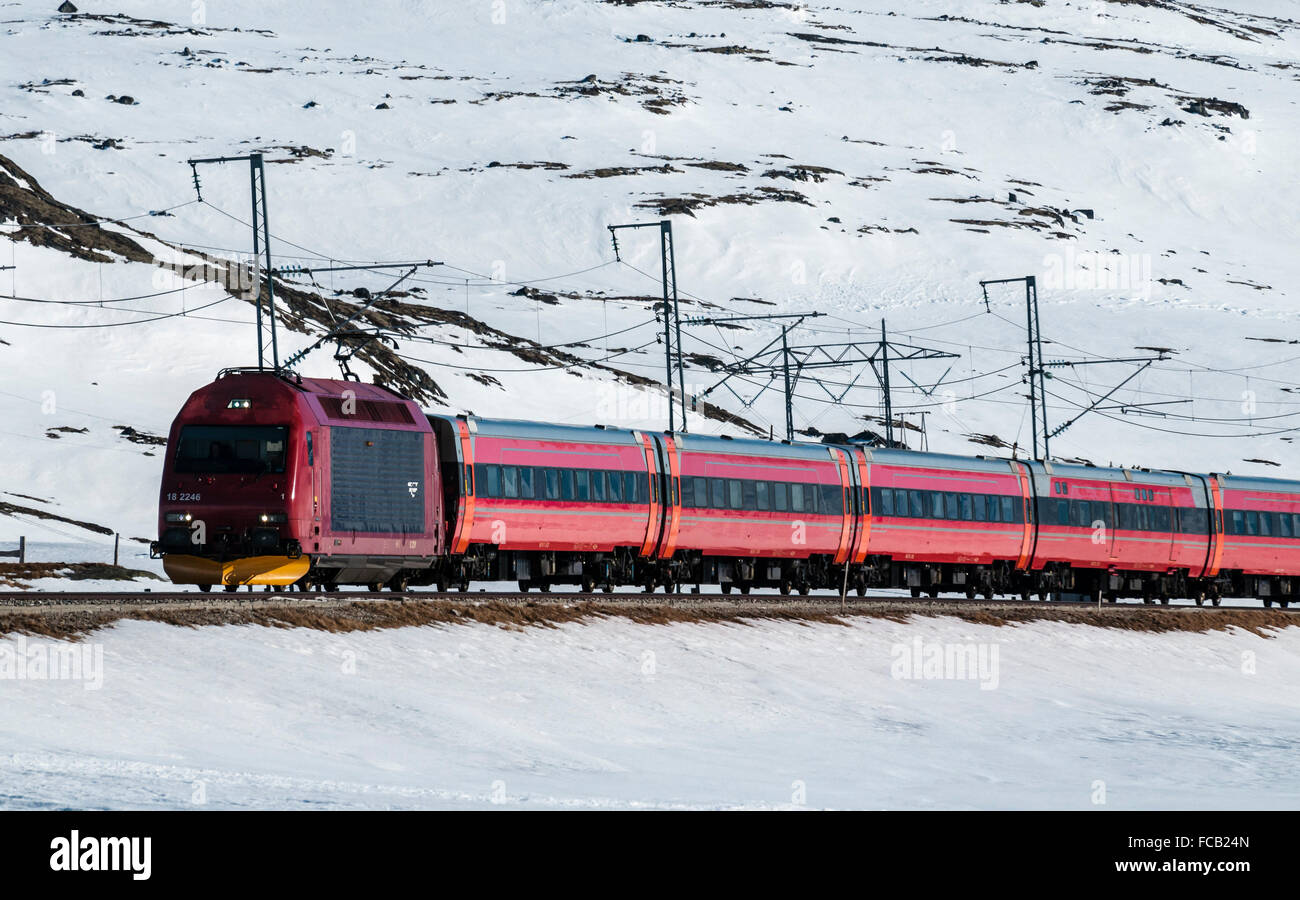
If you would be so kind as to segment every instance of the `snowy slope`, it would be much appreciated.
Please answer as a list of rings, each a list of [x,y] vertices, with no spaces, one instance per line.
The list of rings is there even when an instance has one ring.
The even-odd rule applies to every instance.
[[[1300,632],[1290,629],[1271,639],[1242,633],[1155,634],[1043,623],[997,628],[940,618],[901,623],[642,626],[621,620],[518,632],[482,625],[344,634],[245,627],[189,629],[131,621],[92,636],[87,646],[102,656],[97,690],[75,681],[7,681],[0,727],[0,806],[7,808],[746,808],[984,809],[1294,808],[1300,797],[1295,766],[1295,681],[1300,675]],[[995,664],[977,679],[895,677],[902,649],[973,645]],[[0,649],[20,647],[11,636]]]
[[[1047,3],[935,0],[834,5],[731,2],[555,2],[314,4],[86,2],[79,16],[57,16],[50,1],[0,4],[0,153],[59,201],[98,216],[124,217],[146,259],[97,263],[0,225],[0,293],[32,299],[94,302],[69,307],[0,298],[2,501],[149,538],[159,462],[156,447],[127,440],[114,425],[162,435],[183,398],[221,367],[253,361],[252,307],[210,283],[182,282],[148,262],[238,257],[249,249],[247,170],[236,165],[202,170],[205,204],[195,204],[187,158],[265,151],[276,264],[434,259],[447,265],[416,274],[403,301],[429,311],[398,317],[417,330],[396,351],[437,385],[424,396],[429,407],[576,422],[663,426],[662,407],[606,369],[521,357],[473,323],[546,346],[644,378],[663,379],[652,307],[658,251],[650,233],[623,233],[624,265],[613,261],[606,225],[671,217],[688,315],[820,310],[795,336],[802,344],[874,339],[882,316],[895,336],[961,355],[903,368],[929,395],[896,376],[896,409],[927,412],[931,448],[983,453],[973,435],[1027,444],[1029,423],[1019,381],[1024,309],[1013,289],[994,292],[987,312],[976,283],[982,278],[1038,275],[1049,358],[1143,355],[1147,346],[1177,350],[1116,395],[1125,404],[1192,400],[1156,408],[1170,419],[1108,411],[1086,417],[1052,442],[1057,455],[1120,463],[1295,476],[1295,307],[1297,85],[1300,45],[1295,4],[1260,0]],[[855,433],[881,412],[870,374],[849,368],[825,377],[867,382],[835,406],[811,383],[802,384],[796,426]],[[688,327],[689,382],[701,390],[716,382],[704,358],[751,354],[778,334],[771,322],[740,330]],[[1052,388],[1054,425],[1134,371],[1131,364],[1062,369]],[[751,379],[708,398],[762,430],[784,424],[778,393]],[[0,536],[104,536],[0,506]],[[386,287],[392,275],[319,276],[318,292],[342,310],[356,299],[331,291]],[[304,373],[335,374],[328,347],[306,359]],[[743,426],[695,416],[693,429],[738,433]],[[286,354],[309,343],[307,333],[281,331]],[[98,300],[174,292],[99,308]],[[134,325],[136,320],[184,309],[193,314]],[[516,296],[520,281],[529,284],[550,297]]]

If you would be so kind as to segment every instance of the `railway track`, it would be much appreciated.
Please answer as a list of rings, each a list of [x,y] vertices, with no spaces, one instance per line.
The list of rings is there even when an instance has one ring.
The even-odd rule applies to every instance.
[[[1212,612],[1216,607],[1198,607],[1190,602],[1145,606],[1139,602],[1108,603],[1100,606],[1091,600],[1028,600],[1010,597],[998,599],[934,598],[912,598],[905,596],[850,596],[844,600],[833,594],[792,597],[761,595],[736,596],[684,593],[549,593],[510,591],[439,592],[435,591],[375,592],[343,589],[332,593],[307,593],[252,591],[213,594],[193,591],[126,592],[20,591],[0,593],[0,615],[72,612],[120,612],[150,610],[247,610],[290,607],[324,609],[339,608],[362,602],[380,604],[419,602],[466,605],[494,604],[563,607],[588,604],[603,607],[649,607],[761,613],[776,610],[832,613],[840,610],[887,611],[995,610],[1021,608],[1090,609],[1100,611],[1151,610]],[[1217,609],[1253,609],[1262,607],[1230,606]],[[1300,614],[1300,608],[1277,611]]]

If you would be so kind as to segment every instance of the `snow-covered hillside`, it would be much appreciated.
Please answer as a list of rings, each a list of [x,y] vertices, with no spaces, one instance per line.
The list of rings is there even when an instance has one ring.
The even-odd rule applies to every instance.
[[[132,621],[88,637],[86,680],[7,681],[0,730],[0,805],[10,808],[552,808],[1181,809],[1294,808],[1299,799],[1292,685],[1300,675],[1300,633],[1291,628],[1271,640],[1241,631],[1163,635],[1041,622],[1014,627],[977,626],[949,619],[890,622],[642,625],[615,619],[511,632],[487,624],[343,634],[243,626],[192,630]],[[962,674],[911,662],[958,648],[980,662]],[[6,637],[0,652],[46,653],[51,642]]]
[[[622,232],[623,264],[614,261],[606,225],[672,218],[686,315],[821,311],[792,335],[800,345],[874,339],[882,316],[896,338],[960,354],[960,359],[901,366],[928,394],[896,375],[896,411],[927,412],[929,447],[967,453],[1030,439],[1020,377],[1024,306],[1012,287],[980,299],[979,279],[1038,275],[1048,358],[1075,359],[1175,351],[1052,442],[1057,455],[1109,462],[1295,475],[1295,271],[1300,34],[1295,4],[1281,0],[1036,2],[867,0],[839,5],[726,0],[281,3],[84,0],[77,15],[57,15],[54,0],[0,2],[0,224],[0,351],[1,537],[106,539],[71,522],[34,518],[31,509],[139,537],[151,537],[159,460],[155,443],[185,396],[223,367],[254,362],[252,307],[212,282],[184,281],[170,267],[237,258],[250,252],[248,168],[237,164],[201,168],[204,201],[197,204],[187,158],[265,152],[275,264],[432,259],[372,321],[410,333],[354,367],[417,393],[429,407],[565,421],[663,427],[663,402],[639,380],[664,378],[652,303],[659,290],[657,244],[651,232]],[[280,284],[283,354],[305,347],[328,321],[397,274],[342,273]],[[692,429],[735,433],[784,428],[779,392],[750,377],[708,395],[720,409],[692,417]],[[856,433],[881,412],[872,376],[852,367],[823,377],[864,382],[836,406],[811,382],[800,384],[796,427]],[[773,322],[737,328],[687,326],[688,382],[701,392],[719,379],[708,366],[755,352],[779,333]],[[1053,425],[1134,372],[1132,363],[1056,370]],[[305,374],[336,374],[328,345],[302,363]]]

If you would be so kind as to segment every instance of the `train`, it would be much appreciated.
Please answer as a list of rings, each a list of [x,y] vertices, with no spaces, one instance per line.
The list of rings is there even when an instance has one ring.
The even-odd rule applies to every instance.
[[[1174,596],[1217,605],[1223,597],[1249,597],[1288,607],[1300,581],[1300,482],[1281,479],[912,451],[843,441],[795,442],[426,413],[418,404],[383,386],[258,369],[229,369],[190,395],[170,428],[159,497],[158,540],[150,546],[172,582],[199,588],[334,591],[345,585],[403,592],[415,586],[467,590],[473,581],[516,581],[522,591],[574,585],[586,593],[626,585],[675,592],[717,585],[725,593],[774,588],[782,594],[891,588],[925,596],[1121,599],[1167,604]]]

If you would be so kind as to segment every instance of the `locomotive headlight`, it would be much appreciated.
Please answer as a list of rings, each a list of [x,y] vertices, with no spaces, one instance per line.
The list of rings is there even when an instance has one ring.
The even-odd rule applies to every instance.
[[[241,399],[232,399],[228,402],[227,407],[229,409],[247,409],[251,408],[251,400],[239,398]]]
[[[283,513],[272,513],[268,514],[262,514],[259,520],[263,523],[283,523],[287,522],[287,514]]]
[[[192,520],[192,515],[184,512],[170,512],[165,514],[165,521],[169,523],[184,523]]]

